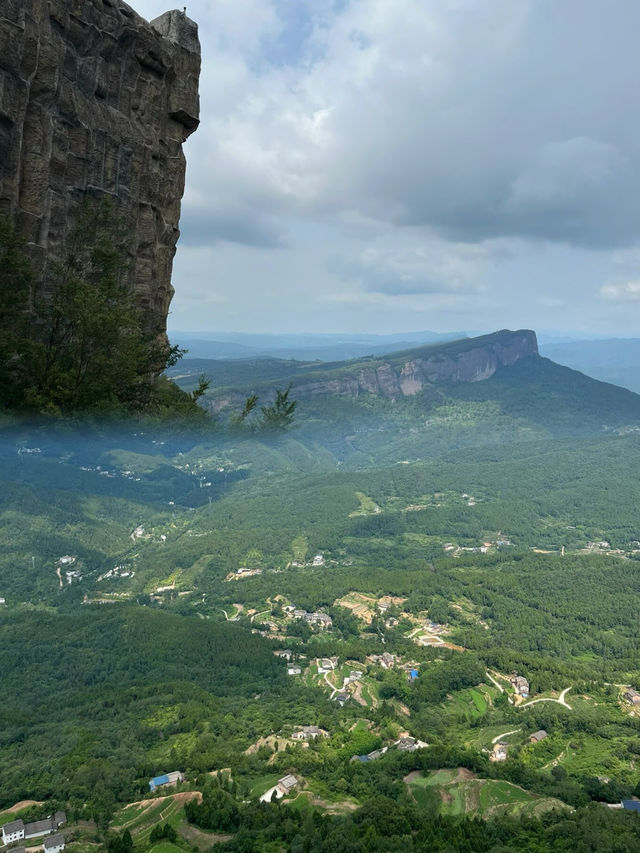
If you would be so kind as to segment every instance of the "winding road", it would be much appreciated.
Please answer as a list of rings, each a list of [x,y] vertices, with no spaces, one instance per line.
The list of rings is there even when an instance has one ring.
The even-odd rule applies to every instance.
[[[497,689],[502,693],[504,692],[504,688],[487,670],[486,674],[487,676]]]
[[[569,686],[562,691],[558,699],[552,698],[541,698],[529,701],[518,706],[522,708],[528,707],[535,704],[543,702],[554,702],[562,705],[568,709],[572,711],[572,708],[565,700],[566,693],[573,687]]]
[[[520,729],[516,729],[516,730],[509,731],[498,735],[492,739],[491,744],[495,744],[500,740],[503,738],[516,733],[520,731]]]

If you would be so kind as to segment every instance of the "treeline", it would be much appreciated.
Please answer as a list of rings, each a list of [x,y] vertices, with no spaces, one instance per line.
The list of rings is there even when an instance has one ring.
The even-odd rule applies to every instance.
[[[203,829],[234,833],[234,838],[222,845],[220,849],[242,853],[266,849],[273,843],[285,844],[290,851],[323,853],[371,853],[441,851],[458,851],[464,853],[506,853],[516,849],[525,853],[559,853],[578,850],[582,853],[634,853],[640,842],[640,822],[634,814],[613,812],[598,805],[580,808],[574,811],[552,811],[539,818],[493,818],[487,821],[468,817],[449,817],[438,815],[438,796],[418,807],[403,786],[394,792],[384,786],[368,798],[366,804],[351,816],[324,815],[314,809],[297,809],[279,802],[261,803],[240,801],[226,785],[208,783],[204,787],[202,804],[190,801],[184,808],[188,819]]]

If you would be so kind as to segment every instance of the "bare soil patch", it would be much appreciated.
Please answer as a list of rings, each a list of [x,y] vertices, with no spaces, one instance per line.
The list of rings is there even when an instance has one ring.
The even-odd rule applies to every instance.
[[[454,781],[455,782],[471,780],[476,778],[476,775],[471,771],[466,768],[460,767],[457,772],[457,775]]]
[[[409,773],[403,778],[403,782],[407,784],[411,784],[415,780],[421,777],[422,771],[418,770],[414,770]]]
[[[186,792],[181,792],[171,795],[147,799],[138,801],[128,804],[128,806],[145,806],[146,808],[150,808],[158,804],[171,800],[182,804],[193,799],[197,799],[199,803],[202,801],[202,793],[199,791],[188,791]]]
[[[22,800],[10,807],[1,811],[0,810],[0,814],[5,814],[14,813],[20,811],[25,808],[33,806],[40,806],[44,804],[44,801],[26,800]]]

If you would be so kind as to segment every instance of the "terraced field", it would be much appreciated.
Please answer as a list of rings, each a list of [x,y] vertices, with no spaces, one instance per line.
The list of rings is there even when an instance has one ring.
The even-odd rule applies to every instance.
[[[487,817],[498,814],[507,814],[513,816],[522,814],[537,815],[555,808],[568,808],[557,799],[541,797],[503,780],[478,779],[471,771],[464,768],[433,771],[427,776],[410,774],[405,780],[409,787],[411,793],[418,805],[426,805],[430,799],[426,794],[426,789],[436,789],[441,799],[440,813],[448,815],[472,814],[483,817]]]

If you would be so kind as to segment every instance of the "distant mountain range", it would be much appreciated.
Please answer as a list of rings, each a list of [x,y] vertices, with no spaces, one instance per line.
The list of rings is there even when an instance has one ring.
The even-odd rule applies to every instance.
[[[557,362],[571,367],[597,379],[625,387],[640,394],[640,339],[615,339],[583,340],[561,343],[541,344],[541,353]]]
[[[251,334],[220,332],[183,332],[177,331],[171,334],[172,341],[188,349],[190,359],[234,359],[266,357],[303,360],[338,361],[369,355],[385,354],[423,344],[428,344],[463,338],[467,336],[466,332],[437,333],[432,331],[410,332],[382,335],[360,334]]]

